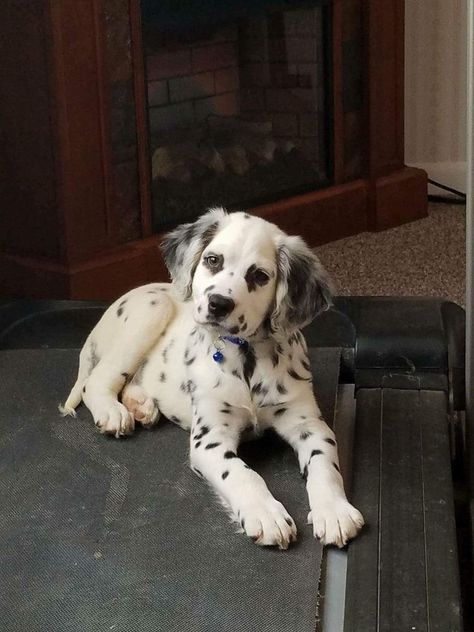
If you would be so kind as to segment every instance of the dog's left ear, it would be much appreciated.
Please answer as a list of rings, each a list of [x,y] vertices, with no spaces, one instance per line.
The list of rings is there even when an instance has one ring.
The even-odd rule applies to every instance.
[[[284,235],[277,244],[277,272],[278,276],[275,300],[275,308],[271,316],[271,325],[275,331],[279,329],[290,330],[302,328],[313,320],[317,314],[328,309],[332,304],[333,284],[318,258],[300,237],[288,236]]]
[[[167,266],[174,284],[181,293],[184,299],[190,298],[192,291],[192,284],[194,273],[202,253],[214,237],[227,214],[222,208],[216,208],[208,211],[194,222],[181,225],[165,236],[160,246]]]

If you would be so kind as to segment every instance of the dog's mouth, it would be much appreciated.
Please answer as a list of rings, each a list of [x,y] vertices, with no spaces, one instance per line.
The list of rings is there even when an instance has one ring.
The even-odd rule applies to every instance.
[[[237,324],[232,325],[223,321],[219,321],[206,318],[201,319],[195,318],[195,322],[199,325],[216,331],[220,335],[238,335],[241,329]]]

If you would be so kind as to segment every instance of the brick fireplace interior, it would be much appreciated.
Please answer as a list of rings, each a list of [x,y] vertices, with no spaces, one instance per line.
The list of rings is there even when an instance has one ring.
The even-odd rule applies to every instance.
[[[262,8],[249,18],[233,19],[220,12],[219,18],[188,21],[168,7],[167,16],[154,14],[146,1],[142,1],[142,14],[152,186],[152,227],[157,232],[181,221],[194,219],[208,206],[223,205],[231,209],[253,206],[328,185],[331,181],[329,123],[331,115],[328,96],[329,58],[327,47],[329,22],[326,9],[320,6],[279,10]]]

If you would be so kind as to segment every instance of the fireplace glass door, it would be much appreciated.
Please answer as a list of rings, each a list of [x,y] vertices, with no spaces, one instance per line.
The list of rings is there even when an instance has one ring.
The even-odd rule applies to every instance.
[[[147,92],[147,103],[152,182],[153,230],[159,231],[184,221],[191,221],[209,207],[221,205],[231,210],[247,208],[325,186],[331,183],[330,152],[330,63],[329,46],[330,10],[327,4],[255,0],[207,0],[203,2],[176,3],[171,0],[142,0],[142,16]]]

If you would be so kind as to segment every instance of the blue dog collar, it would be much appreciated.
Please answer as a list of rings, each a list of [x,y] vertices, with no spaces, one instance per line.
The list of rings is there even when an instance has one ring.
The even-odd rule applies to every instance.
[[[224,350],[226,342],[229,342],[241,348],[246,349],[248,346],[248,342],[240,337],[229,335],[223,335],[216,338],[213,343],[216,350],[212,356],[215,362],[219,363],[223,362],[224,358],[222,351]]]

